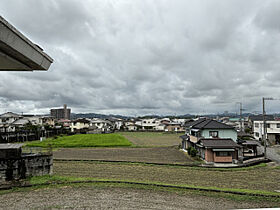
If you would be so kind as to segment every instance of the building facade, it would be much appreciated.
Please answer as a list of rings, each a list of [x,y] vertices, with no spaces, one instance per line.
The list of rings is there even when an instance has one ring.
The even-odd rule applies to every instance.
[[[278,120],[268,120],[267,122],[266,120],[267,135],[266,137],[270,144],[280,144],[280,121]],[[253,127],[254,135],[255,139],[260,140],[261,140],[263,135],[264,135],[264,128],[263,121],[259,120],[261,121],[254,121]]]
[[[71,110],[69,107],[68,109],[66,104],[64,104],[64,107],[60,109],[51,109],[50,111],[50,115],[56,118],[57,119],[66,119],[70,120]]]

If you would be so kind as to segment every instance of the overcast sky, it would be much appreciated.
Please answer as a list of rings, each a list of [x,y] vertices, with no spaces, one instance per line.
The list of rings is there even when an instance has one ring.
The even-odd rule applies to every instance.
[[[237,102],[242,102],[247,111],[261,111],[261,97],[266,96],[280,98],[280,1],[276,0],[218,0],[60,0],[0,0],[0,14],[31,40],[42,47],[54,60],[48,72],[0,72],[0,113],[7,111],[30,113],[48,113],[50,108],[59,107],[66,103],[76,113],[88,112],[133,115],[152,114],[221,113],[226,110],[234,112],[238,110]],[[280,112],[280,101],[268,101],[267,112]]]

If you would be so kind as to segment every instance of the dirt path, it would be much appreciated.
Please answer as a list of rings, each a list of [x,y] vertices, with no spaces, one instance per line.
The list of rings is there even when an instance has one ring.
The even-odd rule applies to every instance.
[[[70,149],[61,149],[54,152],[54,159],[71,159],[94,160],[105,160],[124,161],[147,162],[153,163],[157,163],[174,164],[174,163],[181,164],[186,164],[194,162],[185,154],[181,151],[179,151],[178,147],[156,147],[152,148],[94,148],[76,149],[78,148]]]
[[[0,209],[227,209],[261,207],[270,206],[266,203],[240,202],[219,198],[201,196],[184,194],[184,195],[173,192],[169,192],[146,190],[137,189],[115,188],[101,188],[90,186],[75,187],[71,186],[64,186],[66,187],[54,188],[48,188],[22,192],[17,192],[1,195]]]

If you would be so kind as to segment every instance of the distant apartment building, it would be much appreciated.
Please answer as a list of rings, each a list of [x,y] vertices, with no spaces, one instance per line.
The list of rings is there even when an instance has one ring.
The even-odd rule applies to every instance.
[[[64,107],[59,109],[51,109],[50,111],[50,115],[56,118],[57,119],[66,119],[70,120],[71,109],[66,107],[68,106],[65,104],[64,103]]]

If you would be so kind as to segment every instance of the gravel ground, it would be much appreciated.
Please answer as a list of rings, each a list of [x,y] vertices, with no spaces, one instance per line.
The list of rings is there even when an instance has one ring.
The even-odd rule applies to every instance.
[[[78,187],[68,186],[57,188],[48,188],[33,190],[22,192],[17,192],[1,195],[0,209],[224,209],[262,207],[270,206],[268,203],[259,203],[234,201],[221,198],[209,197],[187,194],[179,194],[172,192],[157,191],[137,189],[115,188],[98,188],[91,186],[82,186]]]
[[[185,164],[192,163],[192,160],[184,153],[174,146],[175,147],[164,147],[142,148],[86,148],[80,149],[76,148],[70,149],[66,148],[58,150],[54,152],[54,159],[73,159],[94,160],[103,160],[126,161],[146,162],[157,163],[165,163],[170,164],[174,163],[181,164]]]

